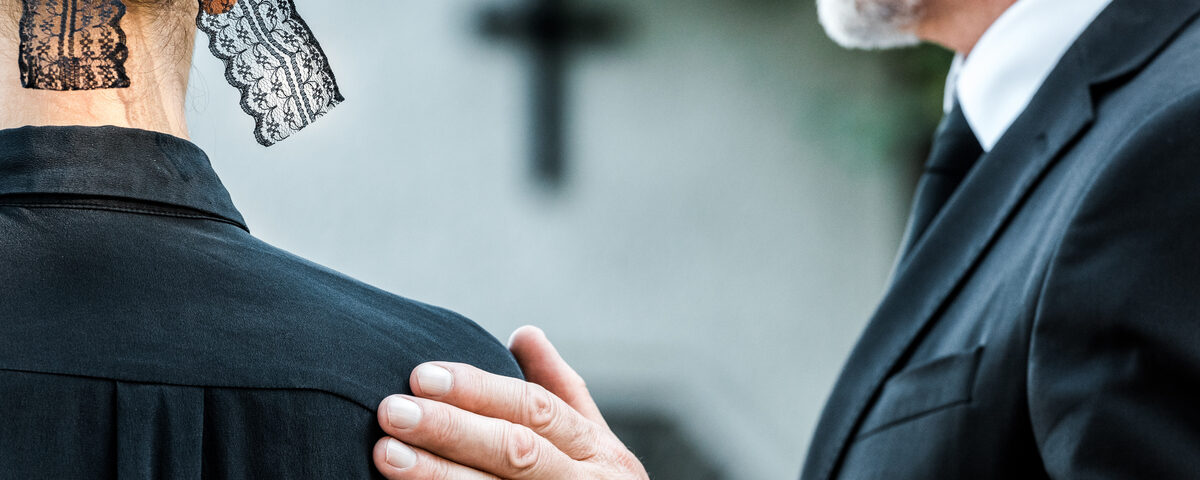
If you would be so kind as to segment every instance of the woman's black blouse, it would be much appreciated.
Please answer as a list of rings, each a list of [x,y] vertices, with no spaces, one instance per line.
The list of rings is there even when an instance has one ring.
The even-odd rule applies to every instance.
[[[188,141],[159,133],[111,127],[30,127],[0,131],[0,396],[0,479],[379,478],[371,463],[371,447],[383,434],[376,425],[374,409],[387,394],[409,392],[407,380],[412,367],[429,360],[465,361],[492,372],[519,377],[519,369],[505,348],[479,326],[452,312],[391,295],[263,243],[250,235],[204,153]]]

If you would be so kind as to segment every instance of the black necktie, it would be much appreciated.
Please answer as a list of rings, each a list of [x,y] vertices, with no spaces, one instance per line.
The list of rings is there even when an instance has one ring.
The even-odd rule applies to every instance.
[[[921,177],[901,249],[901,258],[909,254],[970,170],[984,152],[957,102],[951,112],[944,117],[936,132],[931,152]]]

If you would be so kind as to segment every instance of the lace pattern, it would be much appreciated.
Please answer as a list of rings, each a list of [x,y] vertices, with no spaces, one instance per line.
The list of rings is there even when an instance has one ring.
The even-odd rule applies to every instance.
[[[63,91],[130,87],[124,64],[128,56],[124,33],[118,25],[125,12],[125,7],[121,0],[23,0],[23,11],[20,23],[20,43],[19,64],[22,84],[25,88]]]
[[[256,120],[255,135],[259,143],[269,147],[309,125],[344,100],[340,92],[326,56],[307,25],[297,14],[293,0],[237,0],[228,8],[201,8],[197,20],[198,27],[208,35],[210,51],[225,63],[227,81],[241,91],[241,104],[244,111]],[[208,13],[221,10],[225,13]]]

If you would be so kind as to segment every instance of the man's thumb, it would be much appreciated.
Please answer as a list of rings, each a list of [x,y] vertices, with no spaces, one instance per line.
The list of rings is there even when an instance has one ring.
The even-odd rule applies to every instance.
[[[515,330],[509,340],[509,348],[520,366],[527,380],[540,385],[550,391],[587,418],[607,428],[607,425],[589,392],[584,381],[562,358],[541,329],[533,326],[525,326]]]

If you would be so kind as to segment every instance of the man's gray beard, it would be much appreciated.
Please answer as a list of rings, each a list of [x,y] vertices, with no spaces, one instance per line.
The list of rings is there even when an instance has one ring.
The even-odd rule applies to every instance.
[[[907,46],[918,43],[919,39],[910,30],[919,18],[924,0],[817,0],[819,18],[829,37],[842,46],[849,48],[877,49]]]

